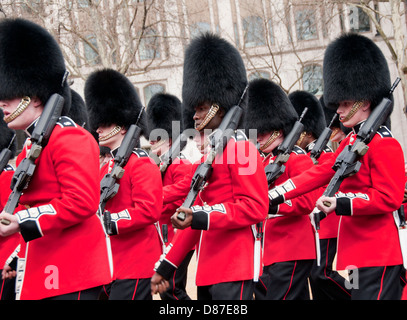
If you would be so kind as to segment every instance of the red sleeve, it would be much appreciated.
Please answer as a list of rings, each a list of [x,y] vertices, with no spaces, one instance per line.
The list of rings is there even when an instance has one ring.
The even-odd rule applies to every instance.
[[[126,180],[127,185],[120,186],[119,190],[123,195],[114,200],[124,202],[120,200],[130,201],[128,205],[121,209],[122,214],[128,214],[132,219],[118,219],[116,222],[117,233],[122,234],[129,231],[143,228],[152,224],[159,220],[162,208],[162,188],[161,175],[157,166],[151,162],[151,158],[147,157],[137,158],[137,155],[132,155],[133,161],[126,166],[124,171],[128,173],[127,177],[131,180]],[[126,200],[122,198],[131,198]],[[115,208],[119,208],[116,204]]]
[[[238,228],[255,224],[263,220],[267,217],[268,209],[268,199],[267,195],[268,187],[266,176],[263,167],[261,158],[254,144],[248,141],[236,141],[231,139],[222,155],[222,163],[227,163],[230,174],[233,195],[231,201],[221,203],[211,206],[209,210],[205,210],[205,207],[197,206],[192,207],[194,215],[192,227],[200,229],[231,229]],[[198,221],[198,225],[194,225],[194,220]],[[229,160],[234,159],[234,161]]]

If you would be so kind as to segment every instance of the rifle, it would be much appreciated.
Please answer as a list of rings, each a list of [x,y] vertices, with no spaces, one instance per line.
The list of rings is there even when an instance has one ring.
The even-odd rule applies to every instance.
[[[303,118],[308,110],[308,108],[304,108],[299,120],[296,121],[293,128],[281,144],[277,147],[277,156],[273,163],[269,164],[265,167],[265,171],[269,187],[273,184],[278,177],[285,171],[285,164],[288,160],[293,149],[300,136],[303,131],[304,126],[301,122]]]
[[[323,194],[324,196],[331,197],[339,190],[340,185],[344,179],[357,173],[361,166],[360,158],[365,155],[369,148],[368,145],[375,135],[380,126],[385,122],[389,115],[390,115],[393,103],[388,97],[384,97],[380,103],[372,112],[359,131],[353,145],[345,147],[343,151],[338,156],[333,167],[335,173],[333,177],[330,181]],[[318,236],[318,231],[320,228],[320,221],[327,216],[316,208],[315,208],[311,214],[311,221],[315,229],[316,239]],[[400,78],[397,78],[390,89],[389,95],[390,97],[400,81]],[[328,207],[331,205],[328,201],[323,203]]]
[[[161,160],[160,171],[162,175],[163,178],[169,165],[172,163],[175,158],[179,156],[179,155],[186,145],[187,142],[187,138],[185,134],[181,133],[174,142],[173,142],[171,147],[168,152],[167,152],[162,156],[160,160]]]
[[[47,144],[58,119],[61,115],[64,103],[64,98],[60,95],[55,93],[48,100],[31,136],[31,141],[32,145],[26,158],[23,159],[17,168],[13,176],[10,187],[12,191],[4,208],[4,211],[8,213],[13,214],[18,204],[24,189],[26,189],[30,182],[36,168],[35,160],[40,156],[42,150]],[[2,219],[0,222],[6,225],[10,224],[10,221],[6,219]]]
[[[98,212],[99,216],[103,216],[107,234],[111,234],[111,219],[110,212],[106,211],[105,212],[105,208],[107,201],[114,197],[117,193],[119,189],[119,185],[116,180],[122,178],[124,173],[124,167],[127,163],[131,155],[139,140],[141,130],[139,126],[134,124],[129,127],[126,133],[116,155],[114,159],[114,165],[111,172],[106,174],[101,181],[101,187],[100,191],[101,193]]]
[[[238,105],[232,107],[227,113],[216,131],[211,135],[210,140],[211,149],[205,161],[198,166],[192,178],[190,190],[182,206],[189,208],[193,205],[198,194],[204,187],[207,181],[209,180],[213,170],[212,165],[217,155],[222,153],[232,135],[236,130],[244,110],[239,106],[240,102]],[[178,220],[184,221],[186,217],[185,212],[179,212],[177,216]],[[247,88],[246,89],[242,96],[243,97]]]
[[[7,148],[5,148],[1,151],[0,156],[0,175],[4,169],[7,165],[11,158],[12,153],[11,148],[15,139],[16,135],[17,134],[14,134]]]
[[[326,146],[329,140],[332,133],[331,125],[338,115],[336,112],[329,125],[324,130],[317,140],[315,144],[310,153],[310,156],[314,164],[318,164],[317,160]]]

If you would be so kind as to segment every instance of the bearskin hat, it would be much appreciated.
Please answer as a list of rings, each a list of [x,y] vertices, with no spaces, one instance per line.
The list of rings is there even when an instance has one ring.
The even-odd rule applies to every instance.
[[[85,100],[88,110],[91,130],[95,130],[100,126],[109,126],[114,124],[128,128],[131,125],[137,123],[142,130],[142,135],[147,135],[147,131],[146,117],[141,101],[134,86],[126,76],[115,70],[106,68],[101,70],[95,71],[89,76],[85,83],[84,94],[85,92]],[[138,120],[140,114],[140,119]]]
[[[251,81],[249,84],[248,95],[248,105],[245,116],[245,130],[256,129],[259,134],[282,129],[285,136],[287,136],[291,130],[298,117],[297,113],[286,94],[279,85],[267,79],[260,78]]]
[[[374,42],[366,37],[358,34],[348,33],[341,36],[329,44],[325,52],[323,64],[324,94],[324,100],[327,107],[336,109],[340,101],[349,100],[367,100],[371,102],[371,108],[374,109],[384,97],[388,97],[391,86],[390,74],[387,62],[382,52]]]
[[[70,89],[65,76],[66,69],[63,54],[58,44],[49,32],[40,26],[30,21],[17,18],[19,19],[3,19],[0,23],[0,80],[0,100],[8,100],[25,96],[39,98],[44,105],[52,94],[57,93],[63,96],[65,100],[62,113],[65,115],[69,112],[71,102]]]
[[[194,108],[205,102],[216,103],[227,112],[230,108],[239,103],[247,83],[247,79],[245,67],[241,56],[237,49],[227,41],[217,35],[209,33],[206,33],[201,36],[193,39],[185,51],[183,75],[182,100],[187,124],[186,128],[189,128],[191,124],[190,118],[194,113]],[[243,101],[240,106],[245,108],[245,101]]]
[[[325,117],[322,107],[318,99],[312,94],[306,91],[298,90],[289,94],[288,96],[298,115],[300,116],[305,108],[307,107],[308,109],[302,120],[304,127],[304,131],[310,132],[317,138],[321,135],[326,126]]]
[[[0,108],[0,152],[4,149],[9,147],[11,141],[13,136],[15,133],[15,131],[9,128],[3,119],[4,115],[2,110]],[[16,141],[15,139],[12,145],[11,145],[10,149],[12,152],[12,156],[10,157],[15,157],[16,147]]]
[[[86,105],[83,99],[79,94],[79,93],[72,89],[71,90],[71,94],[72,100],[71,107],[70,111],[68,115],[75,123],[89,131],[90,127],[89,126],[88,112],[86,106]]]
[[[164,93],[156,93],[150,100],[146,111],[147,115],[148,129],[150,134],[153,129],[162,129],[166,131],[170,138],[176,139],[178,134],[180,134],[183,130],[182,120],[181,105],[181,101],[175,96],[170,94]],[[179,122],[179,132],[173,132],[173,122]]]

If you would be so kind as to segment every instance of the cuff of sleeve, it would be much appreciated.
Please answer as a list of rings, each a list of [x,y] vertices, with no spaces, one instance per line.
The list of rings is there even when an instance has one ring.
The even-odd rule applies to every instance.
[[[42,234],[36,219],[35,220],[29,219],[23,219],[21,213],[26,211],[27,210],[23,210],[15,214],[18,218],[19,225],[20,229],[20,232],[25,242],[26,242],[42,237]]]
[[[167,280],[171,279],[173,275],[177,268],[177,267],[168,261],[168,260],[165,259],[161,261],[159,265],[155,270],[158,273],[162,276]]]
[[[351,199],[350,199],[346,197],[338,197],[337,200],[337,205],[335,211],[337,215],[340,215],[351,216],[353,212],[352,211],[352,204]]]
[[[201,230],[208,230],[209,228],[209,213],[204,211],[198,210],[195,211],[193,207],[192,206],[193,216],[191,226],[192,229]]]

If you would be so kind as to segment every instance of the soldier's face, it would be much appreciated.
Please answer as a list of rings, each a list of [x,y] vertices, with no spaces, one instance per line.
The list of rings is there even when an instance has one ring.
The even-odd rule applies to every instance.
[[[18,116],[13,120],[8,123],[8,127],[15,130],[24,130],[28,128],[42,113],[43,107],[41,103],[37,98],[33,98],[24,111]],[[21,102],[21,98],[14,98],[16,99],[4,100],[0,100],[0,107],[3,111],[4,115],[4,119],[7,123],[7,119],[15,112]]]
[[[268,141],[269,139],[273,134],[275,132],[273,131],[269,132],[260,134],[257,135],[257,141],[259,144],[259,146],[263,152],[267,154],[271,152],[276,148],[277,148],[279,144],[281,144],[284,138],[284,137],[281,130],[280,133],[280,135],[267,147],[264,150],[263,147]]]
[[[360,107],[357,110],[351,117],[351,115],[354,111],[355,105],[358,101],[346,100],[348,101],[343,101],[339,103],[339,108],[338,106],[337,112],[339,116],[339,119],[344,126],[350,128],[355,126],[359,123],[367,119],[371,111],[370,106],[370,102],[366,101],[362,102]]]
[[[107,147],[113,150],[120,146],[126,132],[126,130],[122,128],[118,127],[114,124],[107,126],[99,126],[96,131],[98,133],[99,137],[99,145]]]
[[[206,116],[207,116],[212,105],[209,103],[204,103],[194,108],[195,109],[195,113],[193,117],[193,119],[195,122],[195,127],[197,128],[204,120]],[[205,127],[205,129],[210,129],[214,130],[218,128],[223,118],[224,114],[223,110],[221,107],[218,111]]]

